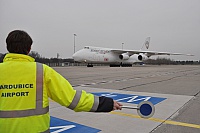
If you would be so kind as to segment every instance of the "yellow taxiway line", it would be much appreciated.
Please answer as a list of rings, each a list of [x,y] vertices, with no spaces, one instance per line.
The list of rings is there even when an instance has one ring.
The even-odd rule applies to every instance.
[[[114,114],[117,115],[130,117],[135,118],[143,119],[152,121],[159,122],[172,125],[176,125],[181,126],[195,128],[200,129],[200,125],[195,124],[191,124],[187,123],[179,122],[168,120],[164,120],[156,118],[149,118],[147,119],[139,117],[141,116],[131,114],[127,114],[125,113],[112,111],[111,113],[110,111],[110,114]]]

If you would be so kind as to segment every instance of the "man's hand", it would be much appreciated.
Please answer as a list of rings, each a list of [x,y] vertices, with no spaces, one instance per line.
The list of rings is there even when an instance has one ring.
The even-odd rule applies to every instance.
[[[118,102],[114,100],[113,99],[114,104],[113,105],[113,110],[121,110],[123,108],[120,106],[124,106]]]

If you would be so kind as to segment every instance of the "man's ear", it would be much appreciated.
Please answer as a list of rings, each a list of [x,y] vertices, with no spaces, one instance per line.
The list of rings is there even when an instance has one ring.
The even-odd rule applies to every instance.
[[[31,50],[31,46],[28,52],[27,50],[27,56],[30,52]]]

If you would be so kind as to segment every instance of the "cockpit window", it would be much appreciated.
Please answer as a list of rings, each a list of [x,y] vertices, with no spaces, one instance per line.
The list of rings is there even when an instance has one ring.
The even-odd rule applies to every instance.
[[[89,47],[87,46],[85,46],[84,49],[89,49]]]

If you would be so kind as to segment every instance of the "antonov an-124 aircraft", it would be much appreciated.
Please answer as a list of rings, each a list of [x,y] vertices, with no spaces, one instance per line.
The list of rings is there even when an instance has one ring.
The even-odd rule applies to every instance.
[[[117,66],[132,66],[132,64],[138,62],[142,62],[150,57],[154,55],[179,55],[194,56],[190,54],[174,53],[166,52],[148,51],[147,52],[148,47],[149,48],[150,41],[150,37],[148,37],[145,41],[144,45],[142,46],[141,50],[127,50],[119,49],[106,48],[90,46],[86,46],[82,49],[73,54],[73,57],[74,61],[79,62],[86,63],[88,64],[87,67],[93,67],[93,64],[108,64],[112,67]],[[142,50],[145,48],[146,50]]]

